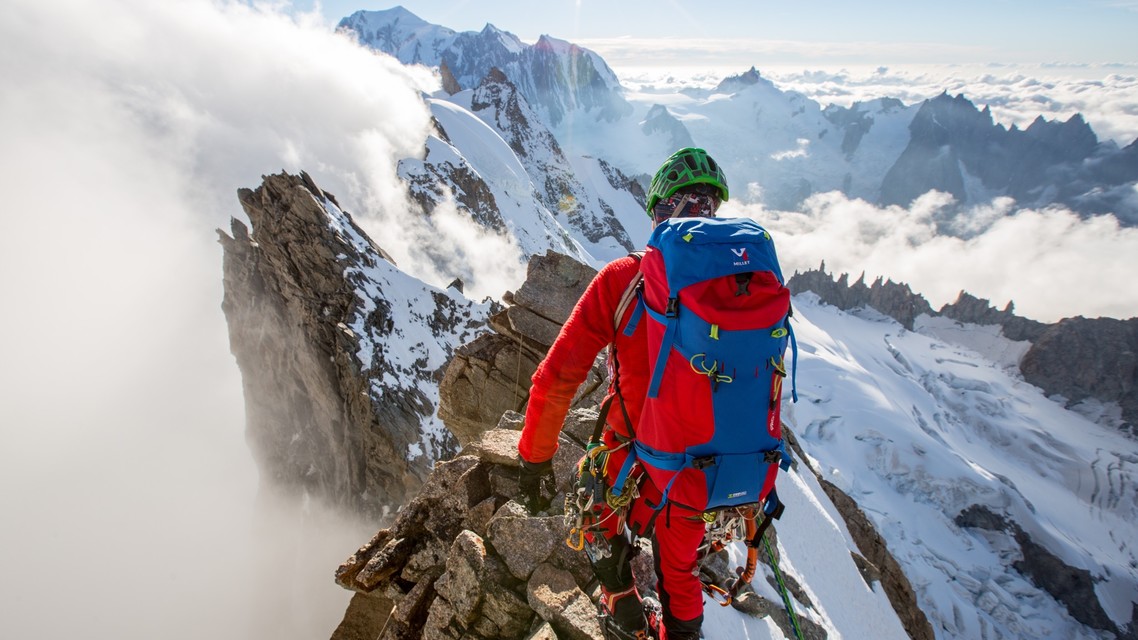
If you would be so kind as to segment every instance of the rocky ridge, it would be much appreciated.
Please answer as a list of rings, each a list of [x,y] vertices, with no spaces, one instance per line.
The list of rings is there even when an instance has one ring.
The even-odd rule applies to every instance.
[[[624,251],[632,251],[634,246],[626,231],[615,219],[613,206],[582,185],[570,169],[570,165],[555,137],[544,125],[526,98],[501,70],[493,67],[476,87],[471,97],[471,110],[498,131],[516,155],[537,188],[539,200],[553,213],[564,217],[568,225],[594,244],[612,238]],[[610,166],[611,171],[619,171]]]
[[[490,318],[493,331],[458,349],[440,385],[440,414],[464,447],[456,458],[438,464],[422,491],[403,509],[392,527],[382,530],[341,565],[335,577],[341,586],[356,592],[334,639],[381,638],[601,638],[594,605],[600,593],[582,554],[570,551],[564,542],[569,532],[559,509],[596,418],[596,405],[606,385],[601,360],[579,394],[568,417],[554,464],[558,495],[549,514],[531,517],[512,498],[517,494],[517,446],[528,379],[595,271],[559,254],[551,253],[530,260],[528,279],[516,292],[507,294],[508,307]],[[914,591],[867,518],[849,498],[828,482],[827,490],[863,552],[853,556],[867,583],[881,582],[913,638],[933,638],[931,627],[917,606]],[[788,636],[793,632],[782,605],[748,591],[732,605],[751,615],[770,616]],[[825,630],[810,619],[815,607],[792,576],[786,576],[796,599],[807,607],[799,619],[807,638],[826,638]],[[725,584],[733,573],[725,556],[714,558],[703,566],[708,575]],[[650,590],[653,580],[647,548],[637,560],[638,582]]]
[[[1045,324],[1015,315],[1012,302],[1004,310],[996,310],[989,302],[962,291],[956,301],[935,312],[921,295],[913,292],[907,284],[878,277],[871,285],[865,285],[864,274],[851,284],[847,273],[834,278],[822,264],[818,269],[794,274],[787,284],[796,294],[812,290],[824,302],[845,310],[861,307],[871,307],[901,323],[906,329],[913,330],[917,318],[922,315],[946,317],[962,323],[982,325],[999,325],[1004,336],[1011,340],[1029,341],[1031,345],[1018,364],[1024,379],[1070,406],[1089,399],[1118,404],[1121,410],[1121,429],[1134,434],[1138,420],[1138,318],[1124,319],[1070,317],[1054,324]]]

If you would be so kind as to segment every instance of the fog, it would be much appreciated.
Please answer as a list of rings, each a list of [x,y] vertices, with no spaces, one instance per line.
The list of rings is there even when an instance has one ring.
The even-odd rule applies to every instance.
[[[395,159],[420,153],[429,118],[417,92],[433,87],[429,74],[405,69],[328,33],[316,18],[291,19],[236,3],[117,1],[100,2],[15,0],[0,15],[0,65],[6,86],[0,100],[0,152],[4,231],[0,236],[0,316],[2,415],[0,422],[0,638],[309,638],[330,636],[350,595],[331,580],[334,567],[374,533],[376,523],[352,521],[312,503],[282,507],[258,495],[258,477],[245,441],[240,375],[230,352],[221,302],[221,251],[214,229],[242,216],[235,190],[259,185],[262,173],[305,170],[369,225],[396,230],[377,241],[413,269],[400,229],[412,228],[394,173]]]

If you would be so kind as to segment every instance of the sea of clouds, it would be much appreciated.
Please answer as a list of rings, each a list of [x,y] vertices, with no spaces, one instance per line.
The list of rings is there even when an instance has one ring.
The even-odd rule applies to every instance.
[[[244,421],[240,376],[230,353],[221,302],[221,250],[214,230],[242,216],[235,191],[259,185],[262,173],[309,171],[409,273],[442,285],[459,271],[468,276],[467,291],[493,296],[515,286],[523,270],[504,269],[485,238],[450,214],[426,221],[406,213],[411,210],[395,174],[396,160],[420,154],[430,120],[419,94],[436,86],[427,70],[406,68],[351,44],[315,15],[287,16],[274,7],[227,1],[12,0],[0,16],[0,64],[6,85],[0,100],[0,177],[3,182],[5,233],[0,234],[0,344],[4,414],[0,419],[0,567],[0,637],[202,638],[237,637],[313,638],[330,635],[350,595],[332,584],[331,572],[377,525],[349,520],[313,504],[277,509],[267,497],[257,501],[258,481],[243,435]],[[962,287],[998,300],[1014,297],[1020,309],[1044,319],[1060,297],[1066,313],[1137,315],[1138,293],[1125,286],[1124,256],[1136,255],[1138,239],[1104,219],[1086,222],[1060,212],[976,211],[978,231],[965,241],[932,235],[939,196],[928,196],[907,209],[882,209],[829,194],[813,199],[801,212],[769,212],[754,204],[748,210],[791,239],[779,244],[786,261],[895,276],[934,298],[951,297]],[[1089,120],[1101,135],[1133,136],[1133,79],[1103,77],[1082,87]],[[836,94],[839,84],[860,96],[874,91],[835,70],[824,83],[816,74],[787,75],[786,85]],[[418,250],[425,238],[451,243],[467,261],[441,271]],[[1003,108],[1032,117],[1008,87]],[[1061,85],[1062,91],[1037,90],[1067,104],[1076,85]],[[971,278],[1001,282],[997,288],[974,289]],[[962,277],[945,280],[948,262]]]
[[[1006,127],[1026,128],[1038,117],[1063,121],[1080,112],[1101,140],[1126,146],[1138,139],[1138,64],[1065,65],[1059,64],[923,64],[876,66],[858,65],[835,65],[824,68],[780,64],[764,65],[760,56],[751,61],[743,57],[736,65],[651,67],[640,64],[622,65],[609,60],[625,85],[633,89],[649,86],[657,89],[685,86],[714,87],[724,78],[744,72],[752,66],[781,89],[800,93],[824,106],[835,105],[848,107],[852,104],[886,97],[898,99],[907,105],[917,103],[945,92],[953,96],[962,94],[980,108],[990,107],[995,122]]]
[[[949,216],[954,204],[946,194],[929,193],[905,207],[880,206],[834,193],[816,195],[795,212],[768,210],[745,194],[724,206],[724,214],[751,216],[775,231],[785,271],[816,269],[824,260],[828,271],[905,282],[937,307],[952,302],[963,289],[1002,308],[1011,300],[1017,313],[1046,323],[1073,316],[1126,318],[1138,316],[1138,289],[1130,284],[1134,255],[1138,255],[1138,229],[1120,227],[1113,215],[1084,220],[1060,206],[1037,210],[1024,208],[1006,197]],[[1080,112],[1103,141],[1123,146],[1138,142],[1138,67],[1070,65],[987,65],[983,67],[955,65],[807,70],[783,65],[758,70],[783,91],[797,91],[826,107],[891,96],[911,105],[945,92],[964,95],[980,107],[990,106],[996,124],[1025,128],[1038,117],[1063,121]],[[689,86],[710,88],[750,67],[662,67],[618,66],[613,68],[638,99],[658,100],[660,95]],[[1131,200],[1138,205],[1138,189],[1132,189]]]

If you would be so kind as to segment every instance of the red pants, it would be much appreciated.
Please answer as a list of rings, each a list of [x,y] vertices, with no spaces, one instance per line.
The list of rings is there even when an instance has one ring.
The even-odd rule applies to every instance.
[[[652,538],[653,542],[657,587],[666,620],[691,621],[701,617],[703,612],[702,586],[697,573],[698,548],[705,536],[705,523],[702,518],[702,513],[682,505],[686,504],[703,504],[697,500],[707,501],[705,493],[688,503],[675,487],[670,491],[668,502],[657,511],[663,493],[647,474],[641,474],[639,485],[639,497],[632,502],[627,513],[627,525],[635,535]],[[629,447],[619,448],[611,430],[606,430],[605,440],[611,451],[605,470],[606,479],[611,487],[627,456]],[[600,518],[604,524],[601,530],[605,538],[610,539],[623,532],[624,521],[616,519],[606,504]],[[625,566],[626,575],[632,574]]]

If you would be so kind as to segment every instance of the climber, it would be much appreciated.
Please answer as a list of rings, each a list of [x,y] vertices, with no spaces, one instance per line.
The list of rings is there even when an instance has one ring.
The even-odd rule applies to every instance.
[[[542,363],[534,373],[519,450],[523,469],[519,482],[521,496],[532,513],[548,505],[539,488],[552,476],[552,459],[569,404],[602,348],[609,348],[610,385],[605,403],[607,424],[603,432],[603,474],[611,487],[626,458],[641,416],[650,378],[646,322],[640,322],[630,336],[624,333],[635,306],[626,304],[631,284],[640,277],[640,256],[632,255],[617,259],[603,267],[586,289]],[[617,638],[647,638],[652,633],[670,640],[699,639],[703,616],[702,586],[696,574],[697,550],[705,534],[700,498],[684,494],[683,486],[669,492],[667,507],[661,510],[662,490],[638,469],[632,473],[632,503],[615,511],[605,503],[596,528],[583,542],[602,590],[601,607],[607,634]],[[648,191],[647,211],[654,228],[670,218],[713,217],[721,202],[728,200],[727,182],[718,164],[701,148],[684,148],[669,157],[657,171]],[[657,632],[656,603],[648,602],[648,612],[635,584],[630,563],[635,551],[625,528],[638,537],[651,537],[664,632]]]

